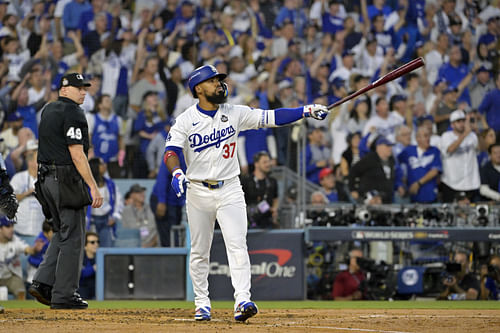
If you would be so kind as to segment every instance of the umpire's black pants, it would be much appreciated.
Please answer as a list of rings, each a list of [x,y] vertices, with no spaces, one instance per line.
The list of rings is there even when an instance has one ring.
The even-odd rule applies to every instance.
[[[64,208],[60,208],[59,201],[60,194],[57,177],[56,170],[52,170],[41,183],[41,191],[48,204],[53,217],[54,235],[44,256],[43,260],[34,276],[34,280],[52,286],[52,303],[67,303],[78,289],[83,257],[83,252],[85,236],[85,212],[83,208],[77,210]]]

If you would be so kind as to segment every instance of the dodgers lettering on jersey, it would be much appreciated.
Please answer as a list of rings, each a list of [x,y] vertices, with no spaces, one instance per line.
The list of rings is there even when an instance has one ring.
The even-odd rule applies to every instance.
[[[190,148],[193,148],[195,152],[199,152],[204,150],[210,147],[215,145],[216,148],[219,148],[222,142],[226,141],[235,135],[236,131],[232,126],[219,130],[213,129],[213,131],[210,135],[206,135],[202,136],[201,134],[197,133],[191,134],[188,138],[190,144]]]
[[[265,121],[265,111],[240,105],[221,104],[213,118],[200,112],[195,104],[177,117],[175,124],[172,127],[166,140],[166,146],[175,146],[183,149],[187,167],[186,175],[189,180],[226,180],[239,175],[240,171],[237,155],[237,140],[239,132],[243,130],[259,128],[260,124]]]

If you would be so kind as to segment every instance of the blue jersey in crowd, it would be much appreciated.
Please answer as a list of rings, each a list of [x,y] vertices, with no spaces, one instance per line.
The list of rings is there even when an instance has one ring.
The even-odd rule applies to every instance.
[[[249,164],[253,164],[253,157],[255,153],[263,151],[269,152],[267,141],[267,137],[273,135],[272,128],[259,128],[261,129],[241,131],[240,135],[245,137],[245,148],[247,163]]]
[[[402,153],[398,156],[398,160],[402,168],[404,169],[407,176],[407,181],[408,187],[422,178],[432,169],[437,169],[440,173],[442,170],[442,164],[440,152],[436,147],[431,146],[419,157],[418,155],[417,146],[412,145],[405,148]],[[436,202],[437,194],[437,176],[421,186],[417,194],[410,197],[413,202],[428,203]]]
[[[33,132],[36,138],[38,138],[38,127],[36,115],[37,111],[33,105],[30,105],[26,106],[18,106],[16,110],[18,112],[22,115],[23,119],[23,126],[26,127],[30,128]]]
[[[146,116],[146,112],[143,110],[138,113],[133,125],[133,133],[139,133],[140,131],[144,131],[149,134],[160,131],[163,127],[163,123],[155,110],[152,115],[151,120],[148,120]],[[140,137],[140,151],[145,155],[147,147],[151,140],[146,138]]]
[[[468,67],[464,64],[462,64],[457,67],[455,67],[449,63],[445,63],[440,67],[438,75],[438,79],[444,79],[448,82],[452,83],[451,85],[457,88],[461,81],[466,77],[469,72]],[[458,99],[459,102],[464,101],[471,105],[470,97],[469,92],[466,87],[461,94]]]
[[[486,114],[486,119],[489,127],[493,128],[496,132],[500,131],[500,113],[499,109],[500,103],[500,89],[497,88],[487,93],[483,99],[478,109],[481,114]]]
[[[43,259],[43,256],[47,250],[48,247],[50,242],[46,237],[42,231],[37,237],[35,241],[35,242],[39,240],[43,241],[44,245],[41,251],[32,255],[28,256],[28,261],[31,265],[38,268]]]
[[[94,147],[94,151],[96,156],[102,158],[107,164],[113,157],[117,156],[119,148],[119,130],[120,132],[118,117],[117,115],[112,115],[109,120],[104,120],[99,114],[95,114],[95,122],[94,129],[92,135],[92,143]]]

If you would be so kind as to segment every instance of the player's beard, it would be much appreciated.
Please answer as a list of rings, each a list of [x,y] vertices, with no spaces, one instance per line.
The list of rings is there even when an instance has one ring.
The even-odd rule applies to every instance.
[[[220,104],[225,103],[227,99],[227,94],[226,96],[225,90],[224,90],[217,92],[217,91],[212,95],[206,95],[206,97],[207,101],[213,104]]]

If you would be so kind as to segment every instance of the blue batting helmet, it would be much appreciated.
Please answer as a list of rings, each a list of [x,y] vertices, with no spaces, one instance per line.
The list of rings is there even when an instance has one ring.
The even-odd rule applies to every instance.
[[[211,65],[206,65],[199,67],[193,71],[190,75],[188,79],[188,84],[191,91],[194,97],[197,98],[197,95],[195,90],[195,86],[201,83],[214,77],[218,77],[219,80],[223,80],[228,76],[225,74],[219,73],[215,67]]]
[[[5,226],[9,226],[16,223],[14,222],[16,221],[8,219],[7,216],[1,216],[0,219],[0,227]]]

